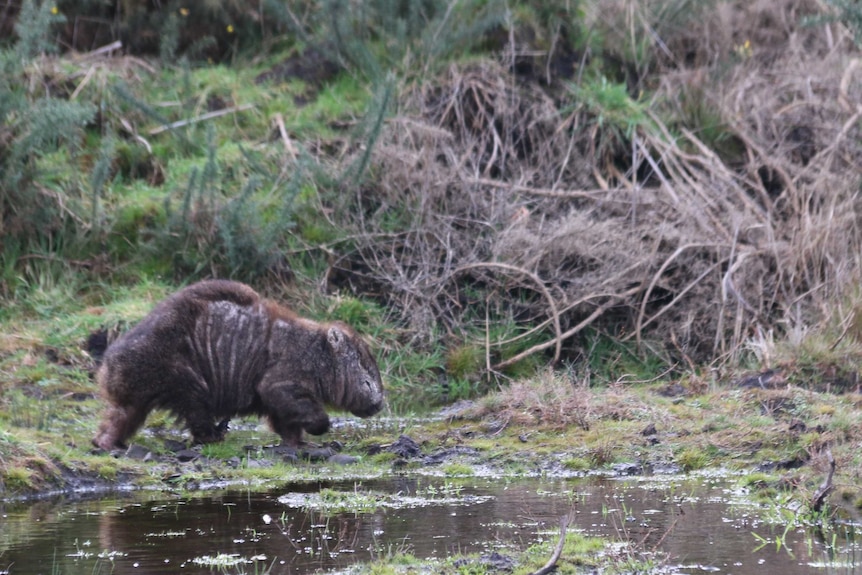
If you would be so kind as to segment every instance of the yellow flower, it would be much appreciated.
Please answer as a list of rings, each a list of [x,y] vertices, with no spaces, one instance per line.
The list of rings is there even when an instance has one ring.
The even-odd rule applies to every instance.
[[[226,28],[227,32],[230,34],[234,33],[234,28],[232,25],[228,25]]]
[[[59,11],[58,7],[54,6],[51,9],[51,13],[52,15],[56,15],[60,12]]]
[[[180,14],[185,17],[186,16],[188,16],[189,12],[188,8],[183,7],[179,9]]]
[[[738,57],[742,59],[750,59],[753,55],[753,48],[750,40],[746,39],[743,43],[734,47],[734,50]]]

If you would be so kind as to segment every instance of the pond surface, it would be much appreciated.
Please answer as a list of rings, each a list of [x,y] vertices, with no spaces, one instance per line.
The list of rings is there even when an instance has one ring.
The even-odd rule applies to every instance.
[[[413,476],[352,482],[287,485],[264,493],[231,491],[195,497],[175,497],[138,493],[90,501],[44,501],[33,504],[0,504],[0,574],[75,573],[248,573],[299,574],[338,569],[404,550],[418,557],[444,557],[455,552],[505,552],[543,540],[557,541],[560,517],[575,510],[571,528],[587,534],[633,541],[642,548],[667,553],[675,572],[745,574],[862,573],[862,554],[854,541],[852,526],[847,526],[837,540],[827,545],[811,534],[767,525],[758,520],[756,510],[726,479],[672,478],[613,479],[592,477],[571,479],[449,479]]]

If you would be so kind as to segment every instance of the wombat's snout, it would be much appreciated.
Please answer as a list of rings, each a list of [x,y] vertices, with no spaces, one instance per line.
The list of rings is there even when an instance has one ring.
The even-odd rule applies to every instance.
[[[351,412],[356,416],[364,418],[373,416],[381,411],[385,405],[385,401],[381,401],[363,410],[358,410]]]

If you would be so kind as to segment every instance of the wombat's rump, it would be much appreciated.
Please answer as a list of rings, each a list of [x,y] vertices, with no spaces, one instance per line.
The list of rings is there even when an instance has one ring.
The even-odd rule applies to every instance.
[[[339,322],[323,324],[301,318],[286,308],[263,298],[245,284],[223,280],[209,280],[186,287],[161,302],[143,320],[108,348],[97,374],[97,382],[108,405],[93,444],[105,450],[123,447],[154,408],[168,409],[185,422],[197,444],[222,440],[231,416],[253,414],[267,416],[271,426],[287,445],[298,445],[303,430],[318,435],[327,432],[330,422],[323,405],[344,409],[360,417],[372,416],[384,406],[383,388],[377,364],[366,343],[348,326]]]

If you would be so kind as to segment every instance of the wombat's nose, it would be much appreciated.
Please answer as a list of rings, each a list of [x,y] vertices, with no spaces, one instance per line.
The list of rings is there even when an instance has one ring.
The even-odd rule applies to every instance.
[[[358,410],[353,412],[353,414],[359,417],[363,417],[363,418],[372,416],[376,414],[382,410],[385,404],[382,401],[363,410]]]

